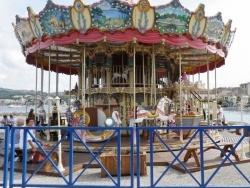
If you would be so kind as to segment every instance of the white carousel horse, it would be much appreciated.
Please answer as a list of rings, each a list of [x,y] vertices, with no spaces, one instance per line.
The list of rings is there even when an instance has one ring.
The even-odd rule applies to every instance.
[[[145,108],[141,106],[137,106],[136,109],[136,119],[134,116],[134,108],[132,108],[129,115],[128,114],[128,118],[130,121],[130,126],[134,126],[132,125],[135,124],[142,123],[144,119],[149,119],[148,114],[148,110],[145,110]]]
[[[114,73],[112,79],[113,83],[114,81],[115,80],[119,78],[122,78],[126,80],[126,83],[128,78],[128,73],[129,69],[125,69],[121,74],[117,72]]]
[[[172,105],[172,100],[165,96],[159,100],[156,110],[147,110],[144,108],[140,106],[138,107],[137,108],[136,118],[134,118],[134,112],[133,108],[131,112],[128,117],[129,119],[130,117],[130,126],[133,126],[133,124],[139,123],[143,123],[142,122],[144,119],[153,120],[155,119],[157,121],[158,119],[161,123],[161,125],[165,124],[165,125],[170,121],[174,121],[174,120],[170,115],[170,110],[169,110],[171,103]]]
[[[157,105],[157,111],[159,112],[159,116],[155,118],[157,119],[155,120],[159,120],[160,122],[160,126],[166,125],[170,122],[173,123],[175,121],[173,115],[172,113],[171,115],[171,106],[173,102],[172,101],[172,100],[165,96],[162,98],[161,98]]]

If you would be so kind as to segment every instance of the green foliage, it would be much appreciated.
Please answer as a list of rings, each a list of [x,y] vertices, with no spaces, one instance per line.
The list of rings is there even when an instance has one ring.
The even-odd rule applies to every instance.
[[[239,97],[237,97],[237,102],[241,101],[241,98]]]
[[[218,99],[217,101],[217,105],[218,104],[222,105],[223,100],[222,99]]]
[[[221,106],[224,107],[228,107],[228,103],[225,99],[224,102],[223,100]]]

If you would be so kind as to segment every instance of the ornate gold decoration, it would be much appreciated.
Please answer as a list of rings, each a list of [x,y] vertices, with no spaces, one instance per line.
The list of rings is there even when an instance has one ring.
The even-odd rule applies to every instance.
[[[73,6],[76,11],[79,12],[84,12],[85,6],[81,0],[75,0],[74,5],[75,6]]]
[[[149,4],[148,0],[140,0],[137,7],[138,7],[139,11],[142,12],[148,12],[150,8],[150,2]]]
[[[88,113],[85,111],[84,114],[82,109],[78,110],[73,113],[73,120],[72,124],[75,125],[79,125],[80,118],[86,117],[85,118],[85,123],[83,124],[88,125],[90,122],[90,117]]]

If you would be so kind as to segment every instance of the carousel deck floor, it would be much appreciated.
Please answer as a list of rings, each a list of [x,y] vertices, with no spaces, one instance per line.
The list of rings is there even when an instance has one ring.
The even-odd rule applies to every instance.
[[[174,159],[174,155],[170,152],[166,151],[166,148],[162,146],[160,142],[156,140],[154,144],[154,149],[153,162],[154,166],[167,166],[171,164]],[[80,170],[84,168],[89,162],[92,158],[91,154],[87,152],[83,148],[82,144],[79,142],[74,142],[74,153],[73,171],[75,172]],[[214,168],[219,166],[224,158],[220,158],[220,150],[211,149],[206,151],[204,157],[204,170]],[[69,173],[69,152],[67,144],[63,142],[62,145],[62,157],[65,162],[64,166],[65,170],[63,173],[66,177]],[[197,166],[193,157],[192,157],[185,163],[183,163],[188,170],[192,172],[200,171],[200,167]],[[176,147],[176,151],[174,148],[173,150],[173,154],[178,155],[180,151],[178,148],[179,144],[178,137],[172,136],[171,139],[166,140],[169,145],[173,144],[173,148]],[[39,174],[51,176],[60,176],[53,166],[50,171],[45,172],[42,167],[36,172]],[[116,148],[117,142],[115,138],[105,147],[103,152],[107,152],[115,148]],[[95,152],[105,143],[101,142],[99,143],[87,143],[88,147],[92,149]],[[186,171],[184,167],[177,161],[170,167],[181,172],[185,173]],[[148,151],[149,145],[149,141],[146,139],[141,139],[141,149]],[[27,164],[27,172],[32,173],[41,163],[35,164]],[[128,137],[122,137],[122,148],[130,147],[129,146],[130,141]],[[250,159],[242,159],[237,162],[233,156],[229,158],[236,164],[250,162]],[[15,162],[15,172],[22,172],[22,162]],[[89,166],[89,168],[100,168],[98,163],[94,159]],[[186,151],[184,151],[179,155],[179,160],[183,162]],[[249,144],[245,143],[247,157],[249,157]],[[147,152],[146,162],[148,166],[150,163],[150,156]],[[223,166],[232,165],[228,159]],[[47,145],[52,146],[54,143],[50,141]],[[223,135],[228,137],[230,133],[227,133]],[[239,151],[237,147],[237,152],[239,155]],[[233,138],[235,134],[231,134]]]

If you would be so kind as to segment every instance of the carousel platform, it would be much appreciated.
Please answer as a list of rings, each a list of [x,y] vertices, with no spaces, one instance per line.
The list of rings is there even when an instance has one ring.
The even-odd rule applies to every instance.
[[[154,150],[153,161],[154,166],[166,166],[170,165],[174,169],[184,173],[188,171],[181,165],[178,160],[171,164],[175,157],[181,152],[181,153],[178,158],[185,166],[190,172],[200,171],[201,168],[197,162],[197,158],[194,157],[193,153],[189,156],[188,149],[181,151],[179,147],[181,147],[179,142],[179,138],[173,132],[168,135],[163,135],[163,138],[166,143],[171,146],[174,155],[166,149],[164,145],[160,141],[156,140],[153,145]],[[74,142],[73,169],[74,172],[81,170],[87,165],[91,168],[100,168],[100,172],[101,174],[101,169],[98,163],[94,160],[89,164],[93,157],[90,153],[86,151],[80,142]],[[204,170],[218,167],[222,162],[225,157],[221,157],[221,151],[212,147],[205,151],[204,156]],[[63,173],[66,177],[69,173],[69,148],[66,141],[62,141],[62,156],[65,170]],[[234,145],[240,137],[227,131],[224,131],[219,134],[221,135],[220,140],[222,143],[226,143]],[[146,160],[147,167],[150,165],[150,160],[149,149],[150,145],[147,139],[141,138],[141,149],[147,153]],[[60,176],[53,166],[49,170],[45,171],[43,165],[37,172],[37,174],[45,175],[50,176]],[[230,158],[235,164],[244,163],[250,162],[250,159],[239,159],[240,148],[237,148],[236,155],[237,153],[238,157],[232,156]],[[103,152],[109,152],[117,148],[117,142],[115,138],[104,148]],[[88,147],[95,153],[105,143],[101,142],[96,143],[87,143]],[[30,173],[34,172],[41,163],[33,163],[27,165],[27,172]],[[130,143],[129,137],[123,135],[121,144],[123,149],[128,148]],[[17,161],[15,164],[15,172],[22,172],[22,162]],[[249,155],[249,140],[244,140],[244,143],[246,154]],[[48,147],[53,145],[57,142],[50,141],[46,143]],[[228,159],[223,165],[224,166],[232,165]],[[191,144],[194,145],[199,141],[194,139]],[[205,140],[204,144],[208,146],[210,145]],[[0,154],[1,161],[0,159],[0,164],[2,160],[3,162],[3,158]],[[223,150],[226,144],[222,145]],[[4,164],[0,165],[2,169]]]

